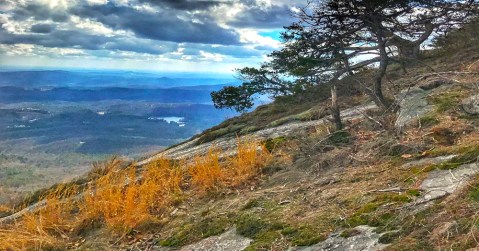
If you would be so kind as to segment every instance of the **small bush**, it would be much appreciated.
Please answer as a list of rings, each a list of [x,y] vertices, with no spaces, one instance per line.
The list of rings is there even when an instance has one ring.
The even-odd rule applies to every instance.
[[[333,133],[329,136],[329,140],[332,144],[336,145],[347,144],[351,142],[351,135],[349,132],[345,131],[338,131]]]
[[[236,222],[237,233],[243,236],[254,239],[259,233],[267,231],[272,227],[266,222],[259,217],[251,214],[244,214],[240,216]]]
[[[439,123],[439,120],[433,115],[427,115],[419,118],[419,122],[422,128],[430,127],[431,126],[435,125]]]
[[[471,200],[475,202],[479,202],[479,187],[475,187],[469,192],[469,196]]]
[[[269,152],[272,152],[278,148],[279,147],[286,142],[286,138],[284,137],[276,137],[278,138],[268,139],[264,142],[265,149],[266,148]]]

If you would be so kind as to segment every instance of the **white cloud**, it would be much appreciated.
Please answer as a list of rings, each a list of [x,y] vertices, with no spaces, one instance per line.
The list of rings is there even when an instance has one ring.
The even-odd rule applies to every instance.
[[[176,68],[182,71],[227,71],[248,65],[253,66],[266,59],[263,55],[268,52],[268,48],[277,49],[281,46],[280,42],[270,37],[259,35],[263,31],[272,31],[268,26],[262,30],[253,26],[234,26],[233,21],[243,18],[245,12],[255,8],[267,11],[271,8],[280,5],[291,3],[287,0],[255,0],[253,4],[247,4],[241,0],[227,0],[227,4],[216,5],[210,9],[186,10],[164,9],[150,2],[135,0],[0,0],[0,23],[5,30],[12,34],[25,34],[32,37],[44,37],[52,36],[51,40],[45,39],[46,43],[28,44],[21,44],[25,41],[35,41],[26,39],[18,39],[20,44],[10,45],[0,44],[0,66],[6,64],[22,64],[27,65],[44,61],[46,65],[71,66],[76,67],[80,60],[83,66],[110,68],[105,62],[113,67],[154,68],[158,70]],[[146,36],[136,36],[129,25],[122,29],[96,18],[95,14],[82,16],[81,11],[76,12],[68,10],[76,7],[88,7],[92,14],[99,10],[96,5],[103,5],[107,2],[110,6],[122,6],[120,13],[130,8],[150,16],[169,14],[164,11],[178,11],[171,16],[182,19],[187,23],[204,24],[216,24],[222,28],[237,32],[240,36],[241,45],[236,43],[230,47],[215,41],[215,37],[207,35],[213,37],[212,42],[198,43],[183,43],[167,42]],[[41,14],[42,8],[37,8],[38,19],[26,15],[15,20],[14,8],[26,7],[32,3],[41,4],[48,7],[46,12]],[[32,34],[31,27],[36,24],[44,24],[49,25],[53,28],[50,34]],[[73,34],[86,35],[71,41],[58,36],[58,40],[54,40],[56,34],[69,34],[68,31],[79,31]],[[39,45],[56,46],[50,41],[55,41],[61,48],[50,48]],[[147,32],[155,32],[155,26],[144,27]],[[82,46],[92,41],[98,41],[97,46]],[[115,21],[115,15],[106,15],[103,20],[107,19]],[[171,28],[181,30],[181,26]],[[59,63],[63,59],[65,64]],[[79,8],[75,10],[86,10]]]
[[[223,60],[225,56],[220,54],[214,53],[209,53],[202,50],[199,51],[201,57],[200,60],[212,61],[219,62],[223,61]]]
[[[90,19],[81,19],[77,16],[72,16],[71,19],[70,19],[74,27],[85,30],[93,34],[105,35],[106,36],[121,35],[125,35],[127,31],[118,30],[114,30],[105,26],[102,23],[94,21]]]
[[[280,48],[281,44],[280,42],[270,37],[266,37],[259,35],[257,30],[247,29],[238,29],[238,31],[240,35],[240,40],[241,42],[251,44],[257,46],[268,46],[276,49]]]
[[[108,0],[86,0],[87,3],[91,5],[100,5],[108,3]]]

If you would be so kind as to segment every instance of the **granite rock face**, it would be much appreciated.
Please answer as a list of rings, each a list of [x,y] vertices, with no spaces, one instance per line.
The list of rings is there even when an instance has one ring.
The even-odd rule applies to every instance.
[[[399,130],[411,125],[417,121],[421,117],[432,111],[435,106],[428,104],[427,99],[429,92],[418,87],[411,87],[400,92],[396,99],[400,107],[398,112],[398,116],[395,123],[395,127]]]
[[[357,234],[353,236],[347,238],[341,237],[339,233],[332,234],[328,239],[315,245],[307,247],[301,247],[291,248],[290,251],[377,251],[385,249],[388,245],[383,244],[379,243],[379,238],[383,235],[374,232],[375,228],[368,226],[359,226],[353,229],[357,230]]]
[[[179,251],[233,251],[240,251],[245,249],[251,244],[252,240],[237,234],[235,228],[233,228],[220,235],[216,236],[212,236],[190,245],[185,246],[179,249],[175,249],[163,247],[154,248],[151,250],[162,251],[176,250]]]
[[[477,163],[468,164],[462,165],[454,169],[448,170],[437,170],[431,171],[426,179],[422,183],[420,188],[423,191],[422,196],[417,202],[422,203],[441,198],[448,195],[453,193],[457,190],[464,187],[471,178],[479,172],[479,167]]]

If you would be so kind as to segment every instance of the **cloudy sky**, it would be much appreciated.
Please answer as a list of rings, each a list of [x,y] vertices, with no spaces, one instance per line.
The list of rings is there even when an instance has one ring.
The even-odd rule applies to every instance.
[[[263,60],[266,54],[279,47],[278,35],[283,26],[293,21],[289,14],[305,3],[305,0],[111,0],[0,0],[0,67],[4,68],[13,66],[28,67],[108,69],[144,70],[165,71],[230,72],[235,68],[245,66],[254,66]]]

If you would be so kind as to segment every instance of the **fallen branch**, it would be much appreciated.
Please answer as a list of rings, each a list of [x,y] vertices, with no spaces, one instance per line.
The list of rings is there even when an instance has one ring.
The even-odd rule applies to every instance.
[[[400,192],[405,191],[407,190],[399,187],[393,187],[395,188],[381,189],[377,190],[373,190],[369,191],[369,193],[376,192],[374,193],[379,193],[396,192]]]

